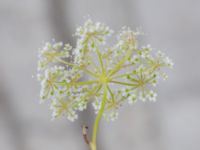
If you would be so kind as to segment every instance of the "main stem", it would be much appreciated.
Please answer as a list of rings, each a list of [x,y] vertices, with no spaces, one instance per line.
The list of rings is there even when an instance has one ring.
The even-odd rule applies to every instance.
[[[104,85],[104,92],[102,101],[101,106],[101,107],[95,120],[94,127],[93,127],[92,142],[91,141],[90,146],[91,150],[96,150],[97,145],[96,147],[96,145],[97,133],[99,125],[99,123],[102,117],[105,107],[107,96],[107,87],[108,86]]]

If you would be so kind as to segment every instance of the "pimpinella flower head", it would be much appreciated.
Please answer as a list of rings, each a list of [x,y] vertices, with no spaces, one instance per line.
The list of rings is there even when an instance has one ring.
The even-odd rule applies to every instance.
[[[78,118],[78,112],[87,109],[88,105],[92,104],[94,111],[99,117],[103,116],[107,120],[113,121],[118,118],[119,110],[125,103],[133,104],[139,100],[144,101],[156,101],[157,94],[155,88],[160,77],[166,78],[168,76],[163,72],[163,68],[173,68],[173,63],[170,58],[160,51],[154,53],[154,49],[150,45],[144,46],[140,46],[137,37],[139,34],[127,27],[123,27],[116,36],[114,45],[110,46],[106,42],[107,38],[114,32],[109,27],[104,24],[90,20],[87,20],[83,26],[78,27],[76,32],[77,40],[76,47],[72,48],[69,44],[63,44],[62,42],[48,43],[39,51],[38,72],[41,85],[41,93],[40,95],[42,100],[51,100],[52,117],[57,118],[65,115],[71,122]]]

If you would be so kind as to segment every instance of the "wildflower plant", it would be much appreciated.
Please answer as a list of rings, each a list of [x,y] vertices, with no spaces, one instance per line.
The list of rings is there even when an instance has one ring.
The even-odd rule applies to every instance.
[[[91,142],[87,139],[86,127],[83,128],[83,135],[86,142],[89,146],[91,150],[96,150],[96,140],[99,123],[102,117],[112,121],[118,118],[118,109],[127,103],[132,104],[139,100],[144,101],[156,101],[157,94],[155,88],[160,77],[166,79],[167,75],[161,70],[166,67],[173,68],[173,62],[163,53],[159,51],[154,54],[150,45],[140,47],[138,44],[137,37],[140,33],[133,31],[127,27],[123,27],[117,36],[114,46],[106,46],[106,40],[113,32],[109,27],[104,24],[98,22],[94,22],[90,19],[85,22],[83,26],[77,28],[76,32],[77,40],[76,48],[72,48],[69,44],[64,44],[61,42],[46,43],[44,47],[39,50],[38,73],[38,79],[41,84],[41,94],[40,92],[41,101],[51,100],[52,117],[57,118],[65,115],[70,121],[75,121],[78,117],[77,112],[87,109],[88,104],[92,104],[97,115],[94,124]]]

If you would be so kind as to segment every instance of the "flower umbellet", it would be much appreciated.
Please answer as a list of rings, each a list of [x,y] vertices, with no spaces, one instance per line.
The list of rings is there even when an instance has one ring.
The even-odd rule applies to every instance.
[[[155,88],[160,77],[166,79],[167,75],[161,70],[166,67],[173,68],[173,62],[163,53],[159,51],[154,53],[150,45],[140,47],[137,38],[140,33],[133,31],[127,27],[123,27],[117,36],[116,43],[112,46],[106,46],[106,40],[113,32],[109,27],[104,24],[98,22],[94,22],[90,19],[85,22],[83,26],[77,28],[76,34],[77,38],[77,43],[75,48],[73,48],[68,44],[64,44],[61,42],[46,43],[44,47],[39,50],[38,73],[38,79],[41,84],[41,94],[40,92],[41,101],[49,100],[51,101],[52,117],[57,118],[65,115],[71,122],[78,118],[77,112],[85,110],[89,104],[92,104],[97,115],[94,125],[92,138],[89,145],[92,150],[96,150],[96,139],[99,122],[103,116],[107,120],[115,120],[118,116],[118,111],[125,103],[134,104],[137,100],[148,101],[156,101],[157,94]]]

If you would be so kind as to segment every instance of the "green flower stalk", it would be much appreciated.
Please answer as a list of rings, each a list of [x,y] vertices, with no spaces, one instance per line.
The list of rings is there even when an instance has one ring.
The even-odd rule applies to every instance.
[[[96,142],[99,123],[102,117],[108,120],[114,121],[118,116],[118,109],[127,103],[132,104],[138,100],[147,101],[147,100],[155,102],[157,95],[154,89],[157,84],[160,77],[166,79],[167,75],[161,70],[166,67],[173,68],[173,62],[163,53],[159,51],[154,54],[150,45],[140,47],[138,45],[137,36],[141,33],[132,31],[129,27],[123,27],[117,36],[114,46],[106,46],[106,40],[113,32],[109,27],[104,24],[97,22],[96,23],[91,20],[87,20],[84,25],[78,28],[76,32],[77,40],[76,48],[72,48],[69,44],[63,44],[62,42],[46,43],[44,47],[39,51],[38,72],[38,79],[41,84],[41,94],[40,92],[41,101],[50,100],[51,102],[52,115],[53,119],[63,116],[66,116],[71,122],[78,118],[77,112],[85,110],[88,104],[92,104],[97,115],[94,124],[91,142],[85,142],[89,144],[91,150],[96,150]],[[88,141],[86,131],[84,131],[85,140]]]

